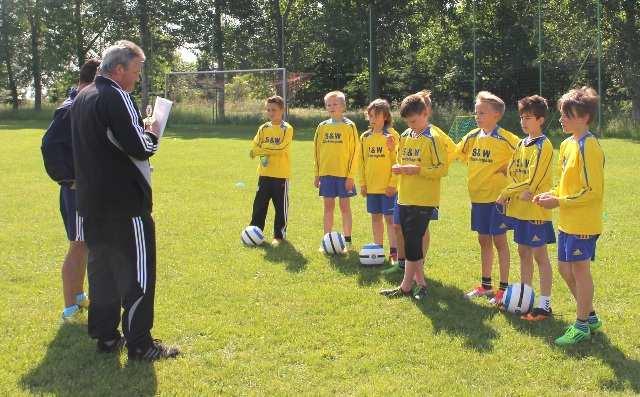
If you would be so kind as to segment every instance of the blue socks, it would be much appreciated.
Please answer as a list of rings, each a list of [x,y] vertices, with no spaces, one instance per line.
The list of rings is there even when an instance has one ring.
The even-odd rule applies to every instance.
[[[76,299],[76,304],[78,304],[83,301],[87,299],[87,298],[84,292],[83,292],[76,294],[75,301]]]
[[[587,320],[583,320],[577,319],[574,326],[585,333],[590,333],[590,331]]]
[[[589,324],[595,324],[598,322],[598,318],[595,312],[596,311],[591,311],[593,312],[589,313],[589,316],[587,320]]]

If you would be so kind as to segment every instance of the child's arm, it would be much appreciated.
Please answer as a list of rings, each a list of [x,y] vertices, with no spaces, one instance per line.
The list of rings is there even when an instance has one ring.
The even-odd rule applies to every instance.
[[[585,144],[583,161],[584,165],[581,173],[583,185],[580,191],[576,194],[568,196],[558,197],[560,207],[577,207],[589,205],[593,202],[602,200],[603,192],[604,170],[604,154],[599,144],[596,139],[589,139]]]
[[[392,173],[391,173],[388,186],[386,190],[386,195],[390,197],[396,193],[397,189],[398,178],[398,174],[394,173],[392,167]],[[399,135],[393,135],[390,137],[393,141],[393,151],[390,151],[391,160],[392,164],[397,164],[398,162],[399,139]]]
[[[320,126],[318,126],[315,133],[314,138],[314,185],[317,189],[319,186],[319,165],[318,154],[319,146],[318,139],[319,135],[318,130]]]
[[[513,182],[506,187],[501,194],[499,198],[513,198],[517,196],[524,200],[530,200],[532,193],[537,191],[545,176],[551,172],[551,166],[553,154],[553,148],[549,145],[544,145],[540,151],[531,156],[529,160],[528,173],[528,179],[521,182]],[[512,165],[514,161],[514,158],[512,158]],[[516,152],[514,152],[514,157],[516,156]]]
[[[364,142],[364,133],[360,140],[360,158],[359,169],[360,187],[360,191],[362,196],[366,196],[367,192],[366,181],[366,174],[365,170],[366,166],[366,160],[364,146],[363,148]]]
[[[254,155],[271,155],[276,156],[281,155],[287,150],[292,141],[293,137],[293,128],[290,126],[288,126],[285,131],[282,139],[279,144],[265,143],[261,145],[256,148],[252,149]]]
[[[261,134],[264,126],[260,126],[257,131],[252,141],[252,144],[251,149],[249,155],[251,159],[255,158],[259,154],[255,152],[260,149]]]
[[[348,168],[346,185],[345,186],[346,190],[348,191],[352,190],[355,185],[355,177],[358,172],[358,161],[360,154],[360,145],[356,127],[355,124],[351,124],[352,133],[350,135],[348,149],[349,151],[350,149]]]

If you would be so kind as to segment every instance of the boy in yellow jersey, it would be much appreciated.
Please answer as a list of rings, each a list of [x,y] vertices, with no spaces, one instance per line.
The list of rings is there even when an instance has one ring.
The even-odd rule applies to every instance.
[[[431,132],[436,128],[429,123],[431,112],[431,103],[428,92],[421,94],[413,94],[403,100],[400,109],[400,114],[405,120],[409,128],[402,134],[398,150],[398,163],[393,166],[392,172],[399,176],[398,189],[398,205],[406,259],[404,276],[400,287],[379,291],[383,295],[390,297],[412,296],[418,300],[425,299],[427,291],[424,270],[424,261],[423,238],[434,210],[439,206],[440,196],[440,180],[448,172],[448,159],[444,140],[441,135]],[[413,288],[414,280],[417,285]]]
[[[314,157],[315,173],[314,186],[319,189],[319,195],[323,197],[324,207],[324,234],[332,232],[335,203],[335,197],[339,198],[339,205],[342,218],[343,229],[346,245],[344,253],[351,247],[352,216],[349,197],[356,196],[355,177],[359,170],[358,163],[360,146],[356,125],[343,115],[346,108],[346,97],[341,91],[332,91],[325,95],[324,100],[326,109],[331,118],[318,125],[314,139]]]
[[[399,133],[393,128],[389,103],[383,99],[376,99],[367,106],[367,115],[371,128],[362,134],[360,139],[361,145],[360,179],[361,187],[361,194],[366,197],[367,211],[372,217],[372,227],[374,243],[382,247],[384,238],[384,226],[386,222],[390,251],[390,259],[397,254],[396,247],[396,238],[393,225],[393,214],[397,193],[396,187],[397,183],[397,176],[391,172],[392,165],[396,163],[397,151],[399,140]]]
[[[264,230],[266,216],[270,200],[272,201],[276,212],[274,222],[274,238],[271,245],[277,246],[286,238],[288,207],[289,203],[288,194],[288,181],[291,172],[290,157],[290,149],[293,137],[293,127],[283,120],[284,108],[284,100],[279,96],[272,96],[266,100],[266,111],[270,121],[263,124],[259,127],[256,135],[253,140],[250,155],[251,159],[260,156],[260,162],[258,168],[259,180],[253,206],[252,220],[250,224]]]
[[[396,198],[393,214],[393,222],[397,243],[397,252],[396,263],[392,263],[391,267],[382,272],[388,274],[399,272],[403,272],[405,268],[405,254],[404,245],[400,220],[399,209]],[[456,145],[450,137],[446,133],[436,126],[432,125],[431,131],[432,135],[440,136],[443,140],[449,164],[456,158]],[[424,255],[426,258],[430,243],[430,232],[427,224],[427,229],[423,237],[423,245]],[[415,94],[422,96],[426,104],[431,104],[429,91],[425,90]],[[439,220],[439,208],[435,207],[429,221]]]
[[[507,166],[520,139],[512,133],[498,126],[505,110],[505,104],[500,98],[486,91],[482,91],[476,96],[475,107],[475,117],[479,128],[470,131],[458,144],[457,152],[460,159],[468,165],[468,189],[472,205],[471,214],[471,231],[477,231],[481,254],[482,271],[481,284],[465,295],[468,300],[478,297],[491,297],[491,303],[500,304],[508,283],[510,255],[506,234],[509,225],[502,206],[494,202],[502,190],[508,183],[506,172]],[[500,273],[500,283],[498,291],[494,294],[491,278],[494,255],[493,246],[497,248]]]
[[[546,209],[559,208],[558,259],[559,271],[576,300],[577,306],[577,319],[555,343],[561,346],[571,345],[590,338],[592,333],[602,327],[602,322],[597,316],[593,307],[594,288],[589,263],[595,259],[596,242],[602,231],[602,222],[605,157],[597,139],[588,129],[596,114],[599,98],[595,90],[587,87],[571,90],[562,96],[558,103],[558,108],[561,113],[560,121],[564,132],[572,135],[561,143],[559,154],[559,164],[561,171],[559,183],[553,190],[534,196],[534,202]]]
[[[537,95],[523,98],[518,102],[518,107],[522,129],[528,136],[519,142],[507,169],[510,184],[504,188],[496,202],[506,207],[506,215],[510,217],[514,231],[514,240],[518,245],[521,269],[521,282],[532,285],[534,257],[538,265],[540,277],[540,293],[537,306],[530,312],[520,318],[531,321],[539,321],[547,319],[552,313],[550,298],[552,283],[552,270],[546,245],[555,243],[555,235],[551,219],[551,211],[538,206],[531,201],[534,196],[552,189],[552,175],[551,166],[553,154],[553,147],[550,141],[543,133],[543,127],[547,116],[548,108],[546,99]]]

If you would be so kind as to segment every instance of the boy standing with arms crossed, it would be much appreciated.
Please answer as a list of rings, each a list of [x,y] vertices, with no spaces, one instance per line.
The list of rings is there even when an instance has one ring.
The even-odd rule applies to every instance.
[[[551,190],[552,182],[551,164],[553,155],[553,146],[542,130],[547,116],[548,108],[546,99],[535,95],[523,98],[518,103],[522,130],[529,135],[519,142],[508,168],[507,173],[511,183],[504,189],[495,202],[506,207],[506,214],[511,218],[514,229],[514,240],[518,245],[521,269],[521,282],[532,285],[534,257],[538,264],[540,279],[540,293],[537,306],[530,312],[520,318],[531,321],[539,321],[547,319],[552,313],[550,298],[552,282],[552,271],[546,245],[556,243],[551,217],[551,211],[535,205],[532,201],[533,196]]]
[[[323,197],[324,209],[324,234],[332,232],[335,203],[335,198],[338,197],[343,226],[343,232],[346,242],[345,253],[351,246],[352,216],[349,198],[356,195],[355,182],[355,176],[358,171],[359,141],[356,125],[343,115],[346,108],[346,99],[344,93],[337,91],[332,91],[325,95],[324,100],[326,109],[331,118],[318,125],[314,138],[314,155],[315,173],[314,186],[319,189],[319,195]]]
[[[468,188],[472,205],[471,214],[471,230],[477,232],[480,246],[482,267],[481,284],[465,295],[468,300],[478,297],[491,297],[491,303],[500,304],[508,283],[510,255],[506,234],[508,224],[503,207],[495,202],[503,188],[507,186],[506,168],[520,138],[497,125],[505,112],[505,104],[498,96],[486,91],[482,91],[476,96],[475,117],[479,128],[470,131],[458,144],[458,157],[468,165]],[[493,246],[497,249],[500,272],[500,281],[499,290],[494,294],[491,277],[494,255]]]
[[[558,259],[559,271],[576,300],[577,306],[577,318],[575,323],[566,329],[565,334],[556,339],[555,343],[560,346],[572,345],[591,338],[591,334],[602,326],[602,322],[597,316],[593,307],[594,286],[589,263],[595,259],[596,242],[602,231],[602,223],[604,176],[604,154],[596,138],[589,130],[589,124],[595,118],[599,97],[593,88],[584,87],[579,89],[574,89],[562,96],[558,103],[558,108],[561,113],[560,122],[564,132],[572,135],[561,144],[559,155],[559,164],[561,171],[559,183],[553,190],[534,196],[534,202],[546,209],[559,208]]]
[[[271,96],[266,101],[266,111],[270,121],[261,125],[258,129],[257,133],[253,140],[250,158],[260,157],[260,163],[258,167],[259,180],[258,187],[254,201],[251,225],[256,226],[264,230],[269,201],[273,201],[274,208],[276,212],[274,220],[274,238],[271,245],[277,247],[286,237],[288,206],[288,179],[291,173],[290,156],[290,148],[293,137],[293,127],[283,120],[284,108],[284,99],[279,96]]]

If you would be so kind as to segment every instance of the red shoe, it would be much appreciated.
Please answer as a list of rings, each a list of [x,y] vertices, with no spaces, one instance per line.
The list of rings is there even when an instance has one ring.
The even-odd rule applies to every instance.
[[[476,287],[476,288],[469,292],[464,295],[465,298],[470,300],[475,298],[482,297],[492,297],[494,294],[492,289],[486,289],[481,285],[480,285]]]
[[[490,299],[490,303],[496,305],[500,306],[503,302],[504,290],[500,289],[495,293],[495,294],[493,298]]]

